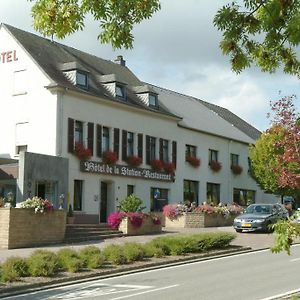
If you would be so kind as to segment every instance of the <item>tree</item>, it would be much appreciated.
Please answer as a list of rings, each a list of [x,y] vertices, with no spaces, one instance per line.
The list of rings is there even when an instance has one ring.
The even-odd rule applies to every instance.
[[[279,174],[274,172],[274,169],[278,167],[278,163],[276,155],[276,150],[274,146],[282,137],[282,133],[281,135],[273,133],[272,127],[271,129],[262,134],[256,144],[250,147],[251,168],[251,172],[253,176],[262,188],[267,192],[278,194],[282,194],[285,192],[280,189],[277,183],[278,181]]]
[[[101,32],[98,37],[102,43],[110,43],[115,48],[125,47],[127,49],[133,47],[133,37],[132,33],[133,25],[151,17],[154,13],[160,9],[160,5],[159,0],[68,0],[27,0],[35,3],[32,8],[33,23],[35,30],[46,36],[62,38],[84,28],[84,19],[87,14],[91,14],[95,20],[100,23]]]
[[[262,187],[264,189],[269,192],[290,195],[295,197],[299,196],[300,192],[300,129],[299,114],[297,113],[293,103],[294,96],[285,97],[271,104],[272,114],[268,114],[272,119],[272,126],[266,132],[262,134],[256,145],[250,148],[250,155],[252,163],[252,169],[254,176]]]
[[[255,147],[252,147],[250,152],[253,170],[255,176],[264,189],[272,192],[291,195],[298,198],[300,194],[300,122],[299,113],[297,113],[293,103],[294,96],[289,97],[285,97],[271,104],[272,114],[269,115],[272,119],[272,126],[261,137],[258,141]],[[300,236],[300,224],[294,224],[292,218],[287,220],[281,221],[273,225],[275,236],[275,242],[272,251],[275,252],[285,251],[290,255],[290,247],[294,239]]]
[[[300,0],[242,0],[243,5],[238,5],[236,1],[222,7],[215,16],[214,20],[214,24],[219,30],[223,32],[223,39],[220,44],[223,54],[230,56],[232,70],[238,73],[253,64],[259,67],[263,71],[272,73],[280,67],[283,67],[284,72],[289,74],[296,75],[300,78],[300,63],[296,53],[296,48],[300,42]]]

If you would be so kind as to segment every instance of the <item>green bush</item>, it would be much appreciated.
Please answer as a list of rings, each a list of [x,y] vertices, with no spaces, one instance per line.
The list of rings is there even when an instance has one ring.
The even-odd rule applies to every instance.
[[[120,204],[119,208],[121,212],[142,212],[146,207],[142,207],[143,201],[135,195],[133,194],[132,194],[130,195],[121,201],[120,200]]]
[[[142,246],[141,245],[141,244],[130,242],[130,243],[128,242],[124,244],[122,248],[123,248],[123,253],[126,259],[127,263],[130,263],[135,261],[142,260],[144,257],[144,251]]]
[[[66,249],[61,249],[61,250],[57,252],[57,254],[59,261],[60,266],[62,269],[67,271],[73,273],[79,272],[81,268],[82,268],[84,264],[82,260],[80,258],[78,253],[74,250],[69,248],[64,248]]]
[[[26,259],[18,257],[9,257],[3,264],[1,268],[1,275],[2,281],[6,282],[10,282],[19,280],[20,277],[25,277],[29,275],[28,266]]]
[[[123,248],[120,246],[115,244],[111,244],[104,248],[103,252],[106,259],[111,263],[117,265],[125,264],[126,262],[126,258],[123,252]]]
[[[28,263],[29,270],[29,274],[36,277],[43,276],[50,277],[48,276],[53,276],[59,269],[59,261],[57,256],[55,253],[45,250],[35,250],[30,256],[27,261]]]
[[[150,242],[143,245],[144,253],[145,257],[149,258],[153,257],[160,258],[164,256],[165,255],[163,250],[160,248],[155,246],[153,243]]]
[[[95,246],[90,246],[83,248],[79,253],[79,255],[83,263],[83,265],[89,269],[96,269],[101,268],[105,260],[105,258],[103,254],[99,248]]]
[[[161,249],[161,252],[162,250],[164,256],[166,255],[170,255],[171,253],[171,251],[168,244],[168,239],[167,241],[166,237],[158,237],[160,238],[156,238],[149,242],[150,245],[152,245],[157,248]]]

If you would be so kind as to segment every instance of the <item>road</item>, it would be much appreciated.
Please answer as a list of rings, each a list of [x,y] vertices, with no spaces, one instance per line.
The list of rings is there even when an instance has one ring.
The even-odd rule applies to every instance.
[[[149,300],[154,298],[166,300],[188,299],[229,300],[237,299],[266,300],[291,291],[300,290],[300,245],[294,245],[291,257],[284,253],[273,254],[268,250],[247,253],[176,266],[122,276],[101,280],[96,280],[85,283],[55,288],[29,294],[6,298],[11,300],[24,299],[36,300],[41,299],[57,300],[93,299],[104,300],[138,299]]]

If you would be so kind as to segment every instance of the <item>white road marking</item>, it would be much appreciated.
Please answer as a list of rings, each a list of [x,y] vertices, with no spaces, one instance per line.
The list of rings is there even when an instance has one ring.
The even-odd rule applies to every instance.
[[[119,293],[130,292],[134,292],[138,290],[149,289],[153,288],[153,286],[134,285],[116,284],[109,284],[93,283],[91,284],[86,286],[86,285],[74,291],[68,291],[46,298],[49,299],[71,299],[73,300],[80,299],[93,296],[98,296],[109,295]],[[66,289],[68,288],[67,286]]]
[[[273,296],[261,299],[259,300],[271,300],[276,299],[287,296],[293,294],[300,292],[300,289],[295,289],[297,290],[292,290],[281,294],[273,295]]]
[[[296,259],[291,259],[290,262],[300,261],[300,258],[294,258]]]
[[[175,284],[177,285],[174,285],[158,288],[147,291],[144,291],[142,292],[129,295],[123,296],[116,298],[110,299],[113,300],[117,300],[122,299],[129,298],[140,295],[149,293],[157,291],[159,291],[172,288],[179,286],[179,284]]]

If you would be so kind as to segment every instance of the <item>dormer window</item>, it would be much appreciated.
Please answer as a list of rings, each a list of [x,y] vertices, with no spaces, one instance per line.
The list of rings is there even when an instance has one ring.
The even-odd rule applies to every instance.
[[[158,99],[156,94],[149,94],[149,106],[152,107],[157,108],[158,106]]]
[[[124,99],[126,98],[126,93],[125,86],[118,84],[116,84],[115,93],[116,91],[116,97],[118,97]]]
[[[87,88],[88,86],[88,75],[85,73],[81,72],[77,70],[76,73],[76,85],[80,86],[81,87]]]

